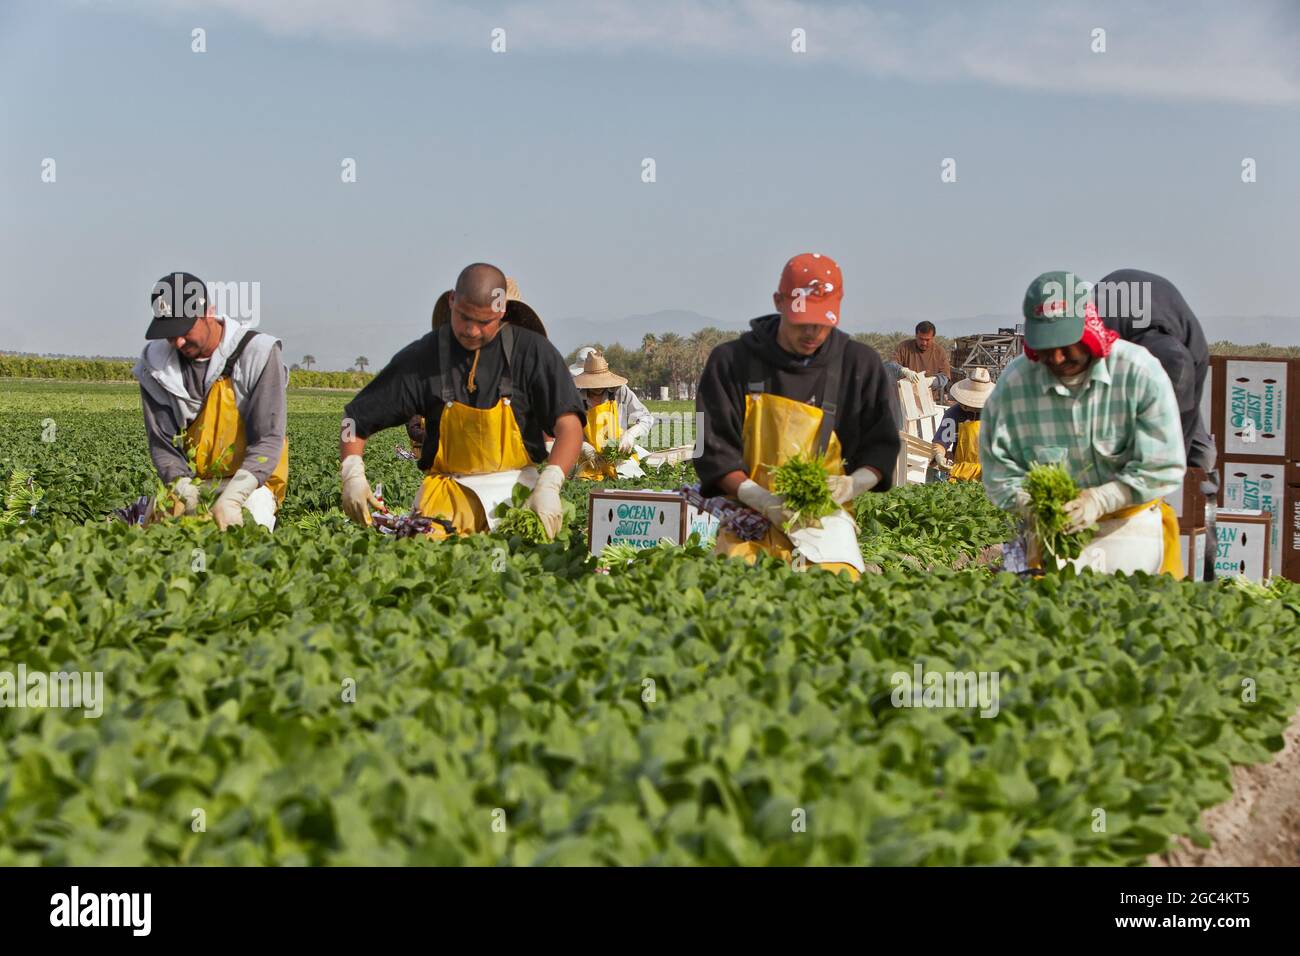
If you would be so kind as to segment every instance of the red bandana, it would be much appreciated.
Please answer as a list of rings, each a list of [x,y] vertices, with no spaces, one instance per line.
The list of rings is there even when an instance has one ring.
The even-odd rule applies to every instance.
[[[1109,354],[1113,344],[1119,337],[1118,333],[1107,328],[1100,318],[1093,302],[1089,300],[1085,306],[1085,322],[1081,342],[1095,358],[1106,358]],[[1036,351],[1025,344],[1023,352],[1030,361],[1038,362],[1039,357]]]

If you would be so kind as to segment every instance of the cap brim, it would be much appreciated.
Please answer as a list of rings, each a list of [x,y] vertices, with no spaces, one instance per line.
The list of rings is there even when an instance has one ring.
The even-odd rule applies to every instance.
[[[806,300],[804,309],[797,311],[793,309],[793,300],[780,308],[780,314],[793,324],[800,325],[819,325],[831,327],[837,327],[840,323],[841,314],[839,297],[825,298],[814,301]],[[828,311],[834,315],[834,319],[827,316]]]
[[[148,340],[157,340],[173,338],[184,335],[190,331],[197,322],[197,318],[180,316],[178,317],[154,318],[148,328],[144,337]]]
[[[1025,342],[1034,351],[1058,348],[1064,348],[1082,341],[1085,320],[1081,317],[1068,317],[1049,324],[1027,322],[1024,330]]]

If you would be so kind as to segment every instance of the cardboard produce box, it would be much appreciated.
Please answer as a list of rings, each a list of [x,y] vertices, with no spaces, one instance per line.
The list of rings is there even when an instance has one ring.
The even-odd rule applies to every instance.
[[[1300,533],[1296,529],[1297,494],[1300,485],[1288,483],[1288,478],[1294,474],[1294,463],[1240,460],[1229,458],[1221,463],[1221,479],[1220,497],[1226,509],[1262,510],[1272,514],[1269,554],[1269,566],[1273,572],[1291,578],[1300,570]]]
[[[588,501],[588,537],[590,553],[598,557],[605,546],[612,543],[630,545],[637,548],[655,547],[664,537],[675,544],[681,544],[687,536],[688,506],[684,496],[678,492],[620,489],[600,490],[591,491]]]
[[[1210,430],[1216,437],[1217,448],[1223,456],[1261,456],[1288,459],[1300,459],[1300,388],[1296,388],[1300,367],[1300,360],[1213,356],[1211,360],[1213,397]]]
[[[1196,581],[1203,581],[1205,577],[1204,572],[1207,529],[1203,527],[1182,530],[1179,537],[1184,568],[1186,572],[1185,580]]]
[[[1215,568],[1216,578],[1240,575],[1259,583],[1266,582],[1270,572],[1268,542],[1272,516],[1269,512],[1258,510],[1238,510],[1222,509],[1218,512],[1216,529],[1217,537]]]

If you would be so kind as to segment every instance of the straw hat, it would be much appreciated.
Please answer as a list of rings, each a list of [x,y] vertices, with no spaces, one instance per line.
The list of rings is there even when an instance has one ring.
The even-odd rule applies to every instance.
[[[511,277],[506,278],[506,310],[504,320],[518,327],[527,329],[545,337],[547,333],[543,324],[536,312],[521,299],[517,282]],[[435,304],[432,315],[432,328],[436,330],[449,321],[450,315],[449,299],[454,290],[448,290],[441,294]]]
[[[576,355],[576,364],[570,365],[569,368],[571,374],[574,378],[583,373],[585,360],[592,353],[596,351],[595,347],[586,346],[579,349]]]
[[[995,386],[986,368],[975,368],[969,373],[968,377],[951,385],[949,390],[954,401],[971,408],[982,409]]]
[[[591,389],[616,388],[627,384],[627,379],[612,373],[603,354],[593,350],[585,359],[582,373],[575,377],[574,383],[578,389]]]

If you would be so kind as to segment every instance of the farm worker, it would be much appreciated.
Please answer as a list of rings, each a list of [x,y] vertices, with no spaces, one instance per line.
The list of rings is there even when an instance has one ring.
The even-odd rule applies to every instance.
[[[1203,469],[1205,477],[1201,490],[1210,497],[1217,496],[1219,482],[1216,467],[1216,447],[1199,412],[1209,367],[1209,350],[1199,321],[1176,287],[1168,280],[1152,273],[1131,269],[1123,269],[1111,273],[1101,280],[1094,295],[1100,317],[1108,328],[1116,331],[1121,339],[1143,346],[1155,356],[1170,378],[1177,400],[1188,467]]]
[[[197,512],[201,481],[212,481],[221,489],[210,513],[221,530],[242,523],[245,508],[259,525],[272,529],[287,489],[288,447],[286,436],[287,375],[278,339],[231,318],[217,315],[202,279],[180,271],[158,280],[151,294],[153,317],[145,336],[148,342],[132,373],[140,384],[144,420],[150,453],[157,473],[188,515]]]
[[[462,270],[453,289],[444,293],[434,311],[434,330],[401,350],[345,408],[340,446],[343,509],[355,523],[370,524],[370,508],[378,507],[365,474],[362,456],[368,437],[385,428],[406,424],[415,414],[424,416],[427,434],[418,465],[425,474],[414,503],[415,512],[447,520],[458,535],[484,532],[495,524],[495,506],[510,499],[517,482],[532,490],[525,505],[537,515],[549,537],[554,537],[563,521],[559,490],[578,457],[586,413],[562,356],[547,339],[538,316],[518,299],[508,298],[506,276],[495,266],[477,262]],[[556,435],[548,462],[544,443],[543,430]]]
[[[1067,272],[1046,272],[1034,280],[1024,297],[1025,349],[1005,369],[984,408],[980,444],[983,481],[989,498],[1002,509],[1022,511],[1030,501],[1022,485],[1032,463],[1061,463],[1083,490],[1065,509],[1071,532],[1096,527],[1096,535],[1075,565],[1107,572],[1167,572],[1182,578],[1177,525],[1172,509],[1160,499],[1179,487],[1186,466],[1177,402],[1167,374],[1147,350],[1122,340],[1098,318],[1089,285]]]
[[[947,350],[935,344],[936,327],[930,321],[922,321],[915,328],[913,338],[901,341],[895,348],[893,360],[900,368],[902,377],[914,382],[919,382],[922,374],[935,380],[932,387],[936,390],[936,398],[942,395],[952,376],[951,365]]]
[[[946,467],[949,456],[952,461],[949,480],[979,480],[981,474],[979,458],[980,413],[995,386],[986,368],[975,368],[968,377],[952,385],[950,391],[954,404],[946,410],[936,431],[933,446],[933,462]]]
[[[588,480],[601,480],[620,476],[618,467],[600,458],[601,451],[608,442],[616,442],[620,453],[632,455],[636,443],[648,435],[654,418],[646,407],[627,386],[627,379],[612,373],[603,354],[593,349],[586,355],[582,372],[573,380],[583,397],[587,414],[584,436],[576,477]],[[634,468],[629,478],[642,473],[633,456]]]
[[[718,345],[710,353],[697,391],[696,410],[703,415],[703,453],[695,462],[704,496],[731,495],[767,518],[771,525],[761,540],[745,543],[724,529],[717,536],[716,552],[754,561],[761,552],[792,561],[797,547],[801,561],[857,577],[864,569],[850,505],[862,492],[889,489],[901,448],[890,396],[895,385],[875,351],[838,330],[843,289],[840,268],[827,256],[805,252],[786,262],[773,300],[778,312],[751,320],[750,329],[738,339]],[[795,529],[789,536],[781,530],[791,517],[781,497],[771,491],[771,470],[795,455],[826,456],[831,497],[845,509],[821,521],[822,527]]]

